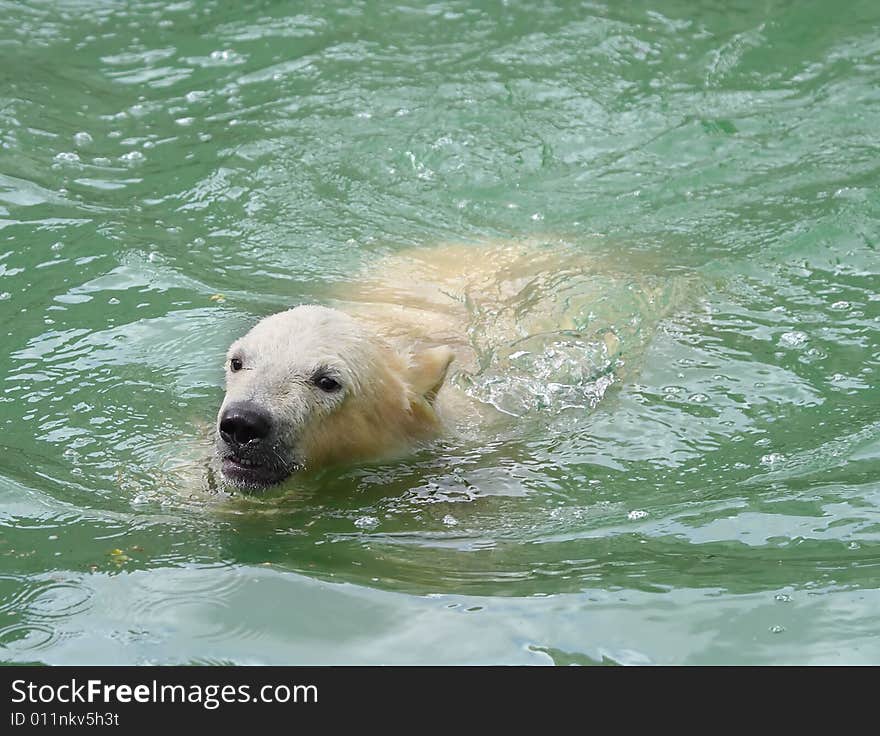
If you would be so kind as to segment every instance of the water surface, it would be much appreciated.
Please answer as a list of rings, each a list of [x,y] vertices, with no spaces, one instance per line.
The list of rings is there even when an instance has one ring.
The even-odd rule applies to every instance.
[[[43,2],[0,2],[0,451],[0,660],[53,663],[859,663],[880,661],[876,610],[880,602],[880,283],[877,131],[880,125],[880,9],[875,2],[661,2],[611,3],[441,2],[392,6],[377,2]],[[224,347],[262,315],[345,288],[354,272],[394,252],[440,242],[549,236],[612,262],[620,278],[696,278],[703,286],[684,307],[653,324],[634,374],[580,407],[526,406],[527,421],[479,441],[448,441],[409,460],[331,471],[275,498],[216,501],[200,491],[202,434],[220,402]]]

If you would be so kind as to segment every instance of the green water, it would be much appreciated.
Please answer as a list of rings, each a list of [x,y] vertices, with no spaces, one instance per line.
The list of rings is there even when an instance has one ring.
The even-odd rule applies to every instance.
[[[392,6],[381,2],[120,2],[0,2],[0,560],[0,661],[53,663],[859,663],[880,661],[880,270],[879,266],[880,4],[866,2],[441,2]],[[521,431],[469,443],[449,441],[405,461],[336,471],[275,498],[217,501],[200,492],[200,434],[220,405],[224,347],[259,317],[294,303],[321,299],[371,258],[440,241],[541,237],[549,233],[588,251],[597,241],[624,272],[638,262],[706,284],[692,302],[657,326],[633,377],[608,391],[593,410],[536,413]]]

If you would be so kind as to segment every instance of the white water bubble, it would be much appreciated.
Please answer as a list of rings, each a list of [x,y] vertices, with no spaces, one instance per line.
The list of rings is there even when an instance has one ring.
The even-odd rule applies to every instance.
[[[353,522],[355,526],[361,529],[370,530],[376,528],[380,522],[378,518],[371,516],[361,516]]]
[[[244,62],[244,58],[242,55],[231,49],[225,49],[221,50],[216,50],[211,52],[210,55],[212,61],[233,64],[239,64]]]
[[[808,338],[807,333],[800,331],[790,331],[782,334],[779,341],[780,346],[790,348],[800,348],[805,344]]]
[[[774,600],[777,602],[790,602],[793,600],[790,594],[779,593],[774,596]]]
[[[80,159],[79,155],[75,152],[59,152],[54,158],[56,161],[64,163],[78,163]]]
[[[849,302],[844,300],[839,300],[841,301],[834,302],[831,306],[832,309],[839,310],[848,310],[851,306]]]
[[[82,131],[76,133],[73,137],[74,143],[79,147],[88,146],[93,140],[92,136],[88,132]]]
[[[175,123],[181,126],[188,126],[192,125],[195,119],[194,117],[182,117],[175,120]]]
[[[695,403],[704,403],[710,399],[706,394],[698,393],[691,395],[688,399],[689,401]]]
[[[145,158],[144,154],[138,151],[131,151],[119,157],[121,161],[129,163],[137,163],[142,162]]]
[[[768,466],[772,466],[781,462],[786,458],[780,453],[772,453],[762,456],[760,461],[762,465]]]
[[[631,510],[627,515],[628,520],[634,521],[635,520],[639,520],[647,517],[648,513],[643,510]]]
[[[458,520],[450,514],[448,514],[443,517],[442,521],[444,525],[449,526],[455,526],[459,524]]]
[[[784,626],[778,625],[774,625],[769,628],[769,632],[775,634],[783,633],[786,630]]]

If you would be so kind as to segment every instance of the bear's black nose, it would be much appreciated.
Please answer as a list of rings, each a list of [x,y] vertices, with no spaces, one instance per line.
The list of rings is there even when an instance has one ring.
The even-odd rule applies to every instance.
[[[219,423],[219,432],[224,441],[230,444],[243,445],[253,440],[261,440],[269,435],[272,425],[271,418],[267,412],[252,404],[232,404],[224,411]]]

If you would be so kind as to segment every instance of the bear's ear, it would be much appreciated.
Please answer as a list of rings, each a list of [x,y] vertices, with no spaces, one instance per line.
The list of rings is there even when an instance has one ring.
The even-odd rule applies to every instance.
[[[432,404],[445,378],[448,368],[454,357],[453,351],[445,346],[439,346],[422,351],[413,356],[408,375],[408,381],[413,391],[427,400],[429,404]]]

